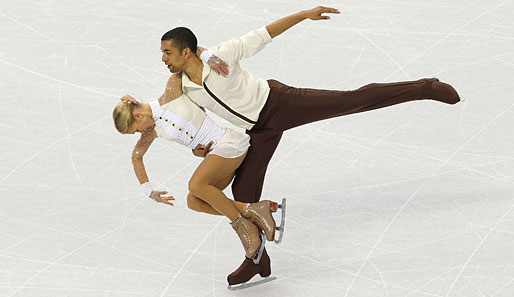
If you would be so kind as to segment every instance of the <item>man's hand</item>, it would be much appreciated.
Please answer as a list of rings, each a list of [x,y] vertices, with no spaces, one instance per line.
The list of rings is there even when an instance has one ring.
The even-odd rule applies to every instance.
[[[213,141],[209,142],[206,147],[200,144],[197,145],[195,149],[192,150],[192,153],[196,156],[206,158],[204,157],[208,154],[213,143]]]
[[[328,19],[326,20],[330,19],[330,16],[323,16],[320,14],[326,13],[330,13],[339,14],[340,12],[338,9],[320,6],[319,6],[312,9],[303,11],[302,13],[304,17],[313,20]]]
[[[331,18],[328,16],[322,16],[323,13],[331,13],[338,14],[340,13],[338,9],[320,6],[309,10],[301,11],[292,15],[283,18],[270,24],[266,28],[271,37],[274,38],[279,35],[293,26],[306,19],[317,20],[324,19],[326,20]]]

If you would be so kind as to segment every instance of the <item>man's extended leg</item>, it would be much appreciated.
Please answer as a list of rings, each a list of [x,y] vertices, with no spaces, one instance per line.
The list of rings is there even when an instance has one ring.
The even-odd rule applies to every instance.
[[[372,83],[355,90],[347,91],[338,91],[298,88],[288,86],[275,80],[268,80],[271,89],[268,99],[272,101],[275,109],[266,121],[266,128],[282,131],[308,123],[330,118],[377,109],[401,103],[429,98],[450,104],[454,104],[460,101],[458,94],[450,85],[440,82],[436,78],[402,82],[388,83]]]
[[[353,91],[334,91],[294,88],[273,80],[268,81],[271,89],[268,101],[259,115],[258,123],[248,133],[251,137],[251,146],[246,158],[243,163],[236,171],[236,176],[232,185],[232,189],[235,200],[245,202],[255,202],[259,201],[266,171],[269,162],[278,144],[283,131],[304,124],[333,117],[380,108],[400,103],[427,98],[431,98],[452,104],[459,101],[457,93],[448,85],[441,83],[436,79],[422,79],[417,81],[393,83],[372,83]],[[246,258],[239,268],[227,277],[230,285],[246,282],[259,272],[263,277],[271,273],[269,256],[265,252],[260,263],[256,264],[250,259]],[[264,274],[259,271],[265,270]]]

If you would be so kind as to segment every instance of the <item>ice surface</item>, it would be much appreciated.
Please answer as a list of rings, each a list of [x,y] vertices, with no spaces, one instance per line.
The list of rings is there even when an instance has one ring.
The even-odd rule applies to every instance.
[[[154,296],[367,296],[514,296],[514,82],[514,1],[419,1],[220,1],[25,1],[3,0],[0,6],[0,129],[1,133],[0,198],[0,296],[107,296],[111,297]],[[145,157],[146,169],[155,188],[168,191],[177,198],[175,207],[154,203],[143,195],[130,163],[131,150],[140,135],[121,135],[114,129],[111,114],[121,95],[129,94],[145,102],[158,98],[170,74],[161,61],[160,36],[175,26],[188,26],[196,33],[201,45],[211,46],[265,25],[287,15],[321,4],[342,10],[329,21],[304,21],[281,35],[256,56],[242,62],[254,76],[276,79],[294,86],[350,90],[372,82],[388,82],[433,77],[452,84],[467,101],[452,106],[426,100],[314,123],[286,132],[268,170],[262,199],[288,199],[286,231],[281,245],[267,244],[276,280],[239,291],[227,291],[226,276],[244,260],[244,252],[227,219],[194,212],[186,207],[187,181],[200,161],[188,149],[164,140],[156,140]]]

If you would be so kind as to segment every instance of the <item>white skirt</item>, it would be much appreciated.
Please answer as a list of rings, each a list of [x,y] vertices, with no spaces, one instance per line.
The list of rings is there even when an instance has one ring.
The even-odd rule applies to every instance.
[[[250,136],[245,133],[238,132],[229,128],[228,127],[225,133],[218,141],[213,148],[209,153],[214,154],[220,156],[224,158],[236,158],[241,156],[246,153],[250,145]]]

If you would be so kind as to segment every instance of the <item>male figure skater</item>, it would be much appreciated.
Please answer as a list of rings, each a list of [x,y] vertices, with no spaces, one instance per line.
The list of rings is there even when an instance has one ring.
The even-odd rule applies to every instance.
[[[198,105],[206,108],[239,127],[244,128],[251,137],[251,146],[243,163],[237,170],[232,185],[232,190],[235,200],[243,202],[257,202],[260,198],[266,170],[269,162],[285,130],[316,121],[385,107],[414,100],[432,99],[449,104],[456,104],[460,99],[454,88],[434,78],[392,83],[372,83],[352,91],[337,91],[295,88],[274,80],[255,78],[247,71],[241,68],[239,60],[255,55],[277,36],[296,24],[306,19],[317,20],[330,19],[322,13],[339,14],[337,9],[320,6],[309,10],[302,11],[276,21],[265,27],[252,31],[241,37],[224,42],[202,53],[202,55],[214,55],[227,62],[230,74],[226,77],[214,72],[195,55],[197,48],[197,39],[188,28],[179,27],[167,32],[161,39],[162,60],[172,73],[182,71],[182,90]],[[269,256],[264,248],[259,262],[246,258],[239,268],[228,276],[228,284],[233,285],[246,282],[258,273],[262,276],[268,276],[271,272]]]

